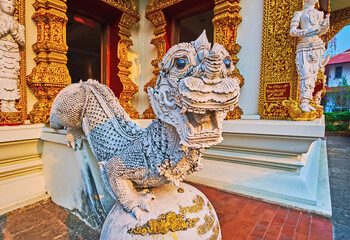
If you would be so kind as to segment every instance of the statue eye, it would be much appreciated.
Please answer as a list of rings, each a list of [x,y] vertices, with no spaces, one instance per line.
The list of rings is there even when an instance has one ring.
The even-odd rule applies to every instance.
[[[227,60],[224,60],[224,65],[225,63],[226,68],[230,68],[231,66],[231,61],[229,59],[225,59]]]
[[[177,59],[175,63],[177,69],[183,69],[186,65],[186,61],[183,59]]]

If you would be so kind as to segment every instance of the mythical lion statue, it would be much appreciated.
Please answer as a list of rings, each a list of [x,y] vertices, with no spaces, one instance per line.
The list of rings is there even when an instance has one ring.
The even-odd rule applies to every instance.
[[[234,69],[230,55],[222,45],[215,43],[212,48],[204,32],[197,40],[190,43],[181,43],[174,46],[167,52],[159,66],[161,70],[155,88],[147,88],[151,104],[157,117],[147,128],[141,128],[130,119],[110,89],[94,80],[69,85],[58,94],[53,103],[50,120],[52,127],[57,129],[65,126],[67,130],[66,139],[70,146],[75,147],[80,144],[82,138],[86,138],[92,151],[99,163],[102,176],[109,191],[123,205],[124,209],[139,218],[142,211],[149,211],[149,203],[155,196],[147,191],[146,188],[161,186],[170,182],[177,185],[188,175],[201,169],[201,158],[203,151],[213,145],[221,142],[222,123],[228,111],[233,109],[238,104],[239,90],[239,80],[231,77]],[[142,187],[144,191],[136,191]]]

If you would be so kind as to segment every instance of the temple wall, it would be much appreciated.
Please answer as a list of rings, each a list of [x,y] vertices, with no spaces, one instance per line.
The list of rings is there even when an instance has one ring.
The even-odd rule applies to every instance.
[[[260,75],[261,53],[263,20],[263,11],[264,5],[263,1],[242,1],[240,4],[242,8],[240,12],[243,21],[238,25],[237,34],[237,43],[241,45],[241,49],[237,56],[240,59],[237,66],[245,80],[244,85],[241,90],[241,93],[239,101],[244,114],[242,118],[248,117],[246,115],[258,115],[258,109],[259,87]]]
[[[34,0],[26,0],[25,3],[25,12],[26,20],[25,24],[26,30],[26,67],[27,65],[26,72],[26,76],[28,76],[36,65],[34,59],[36,55],[32,48],[32,45],[36,42],[37,38],[37,30],[36,25],[32,18],[31,18],[35,10],[32,4],[36,1]],[[38,101],[37,100],[36,98],[29,88],[27,86],[27,113],[28,113],[32,110],[34,103]]]

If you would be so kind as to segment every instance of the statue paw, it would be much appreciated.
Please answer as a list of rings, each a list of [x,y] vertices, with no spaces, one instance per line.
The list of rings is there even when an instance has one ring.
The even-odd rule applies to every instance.
[[[82,147],[83,143],[83,139],[75,139],[74,135],[71,133],[69,134],[67,134],[65,140],[67,144],[67,146],[74,149],[75,150],[80,150]]]

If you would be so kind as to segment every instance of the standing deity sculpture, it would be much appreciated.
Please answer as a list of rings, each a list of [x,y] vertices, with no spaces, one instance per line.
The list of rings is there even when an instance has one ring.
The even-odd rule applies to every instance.
[[[324,66],[329,62],[329,54],[324,60],[323,55],[325,51],[325,45],[320,36],[324,35],[328,30],[330,25],[329,16],[328,13],[324,19],[324,13],[314,8],[318,0],[305,0],[305,5],[302,11],[295,12],[291,25],[290,36],[301,38],[297,46],[296,55],[296,62],[299,78],[300,107],[303,112],[315,111],[317,109],[309,103],[313,98],[313,94],[319,70],[324,71]]]
[[[15,6],[15,0],[0,0],[0,7],[1,11],[0,20],[0,90],[1,112],[15,112],[19,111],[15,108],[16,100],[20,98],[20,92],[18,88],[20,64],[20,46],[24,46],[25,42],[25,30],[23,25],[19,24],[17,20],[14,16]]]

